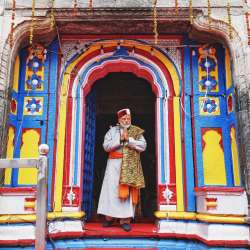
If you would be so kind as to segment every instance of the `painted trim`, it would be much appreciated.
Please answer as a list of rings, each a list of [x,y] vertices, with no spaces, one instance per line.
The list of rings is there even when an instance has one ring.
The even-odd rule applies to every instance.
[[[20,64],[20,59],[19,54],[16,58],[14,66],[14,70],[13,74],[14,72],[13,81],[12,90],[16,92],[17,93],[19,89],[19,80]]]
[[[232,72],[231,69],[231,63],[230,56],[231,58],[230,52],[228,48],[226,48],[225,51],[225,63],[226,79],[226,90],[228,91],[233,85],[231,73]]]
[[[153,239],[143,238],[139,239],[123,238],[109,238],[105,237],[106,241],[102,239],[72,239],[62,239],[64,240],[57,239],[60,237],[60,233],[56,234],[49,234],[49,238],[54,239],[53,244],[47,242],[46,248],[47,250],[60,249],[60,250],[67,249],[101,250],[108,250],[112,249],[121,250],[130,250],[134,249],[138,250],[142,250],[173,249],[171,250],[180,249],[203,250],[208,248],[212,250],[224,250],[229,249],[227,247],[236,247],[240,250],[247,250],[247,248],[241,248],[244,247],[248,247],[248,240],[234,240],[230,241],[220,240],[207,240],[198,235],[192,234],[162,233],[157,234],[157,239]],[[7,246],[9,247],[3,250],[32,250],[35,248],[30,245],[34,245],[35,240],[27,240],[4,240],[0,241],[1,246]],[[72,234],[72,236],[78,237],[82,236],[82,233],[78,232]],[[190,241],[195,239],[201,242],[196,242]],[[14,245],[20,246],[22,247],[10,247]],[[23,247],[25,246],[29,246],[31,247]]]
[[[184,190],[183,182],[183,178],[182,157],[182,153],[181,134],[181,130],[180,109],[180,97],[174,97],[173,99],[174,113],[174,124],[175,144],[175,156],[176,176],[176,186],[177,206],[177,211],[182,212],[180,211],[184,211],[184,195],[183,188]]]
[[[196,220],[204,222],[213,223],[220,223],[239,224],[246,224],[247,222],[247,217],[245,216],[232,216],[224,215],[226,216],[221,215],[217,215],[201,214],[189,212],[172,212],[156,211],[155,214],[156,218],[161,219],[168,219],[187,220]]]
[[[59,46],[57,40],[52,42],[52,43],[49,47],[49,51],[48,66],[46,63],[45,74],[45,79],[48,79],[48,110],[47,114],[48,116],[47,121],[48,119],[47,132],[47,137],[46,139],[50,149],[49,151],[48,158],[48,210],[51,211],[52,209],[52,195],[54,187],[53,186],[53,176],[54,160],[55,154],[54,156],[55,138],[56,114],[57,94],[57,89],[58,63],[57,65],[58,59],[58,52]]]
[[[34,193],[36,192],[36,188],[30,187],[0,187],[0,191],[1,195],[3,193]]]
[[[24,214],[20,215],[16,214],[18,215],[1,215],[0,218],[0,224],[13,223],[32,222],[36,221],[36,214]],[[67,218],[74,219],[80,219],[84,217],[85,215],[86,214],[82,211],[78,212],[51,212],[47,213],[47,219],[50,220]]]
[[[244,188],[238,187],[226,187],[216,186],[218,187],[214,186],[210,187],[206,186],[207,187],[195,187],[194,191],[197,192],[223,192],[234,193],[232,192],[243,193],[245,191]]]
[[[185,104],[184,121],[184,132],[185,130],[184,138],[186,165],[186,177],[185,175],[186,181],[187,202],[187,208],[186,206],[187,211],[191,212],[196,210],[196,203],[194,191],[195,183],[195,175],[194,171],[193,152],[192,130],[191,119],[191,107],[190,98],[189,96],[185,96],[184,100]]]

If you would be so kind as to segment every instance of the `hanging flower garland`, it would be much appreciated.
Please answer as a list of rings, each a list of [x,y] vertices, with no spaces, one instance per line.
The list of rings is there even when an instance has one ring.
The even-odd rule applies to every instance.
[[[93,6],[93,0],[89,0],[89,8],[91,8],[92,10]]]
[[[209,29],[211,29],[211,4],[210,0],[207,0],[208,8],[208,17]]]
[[[248,39],[248,45],[250,45],[250,33],[249,18],[249,14],[246,10],[245,15],[247,29]],[[247,0],[245,0],[245,4],[247,4]]]
[[[13,46],[13,37],[14,33],[15,17],[16,5],[16,1],[14,0],[12,2],[12,15],[11,28],[9,40],[9,44],[12,49]]]
[[[75,16],[77,13],[77,4],[78,6],[77,0],[73,0],[73,12]]]
[[[230,1],[228,1],[227,6],[228,21],[229,36],[230,39],[232,39],[232,27],[231,12],[231,8]]]
[[[30,46],[34,47],[33,46],[33,40],[34,28],[34,24],[35,8],[35,0],[32,0],[32,15],[31,19],[30,34],[29,40]]]
[[[179,15],[179,11],[178,0],[175,0],[175,9],[176,15]]]
[[[54,13],[54,0],[51,0],[51,5],[50,20],[50,29],[52,30],[53,29],[55,24]]]
[[[158,30],[157,15],[157,0],[154,0],[153,5],[153,25],[154,39],[155,39],[154,42],[156,45],[158,42]]]
[[[193,24],[193,11],[192,0],[189,0],[189,12],[190,24]]]

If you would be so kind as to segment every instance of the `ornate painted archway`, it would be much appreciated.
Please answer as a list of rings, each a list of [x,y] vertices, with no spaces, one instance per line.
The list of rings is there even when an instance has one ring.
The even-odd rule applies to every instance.
[[[83,153],[85,129],[84,125],[85,115],[85,98],[91,89],[95,81],[103,77],[111,72],[132,72],[137,76],[145,79],[149,82],[156,97],[156,131],[158,186],[158,193],[167,189],[172,194],[167,205],[173,207],[179,211],[184,211],[183,183],[182,178],[181,144],[180,109],[179,105],[180,95],[180,79],[177,69],[168,57],[161,51],[154,49],[154,55],[152,55],[152,49],[145,44],[134,41],[123,41],[123,46],[117,46],[117,41],[107,40],[92,45],[87,51],[70,62],[65,69],[61,87],[59,114],[58,117],[58,128],[56,172],[58,173],[55,180],[55,211],[59,211],[63,207],[62,198],[66,189],[61,188],[64,186],[81,186],[83,167]],[[159,196],[158,200],[159,206],[162,200]]]

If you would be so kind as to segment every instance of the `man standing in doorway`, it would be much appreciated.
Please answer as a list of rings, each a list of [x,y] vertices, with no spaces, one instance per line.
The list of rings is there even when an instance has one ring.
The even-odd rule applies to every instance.
[[[121,227],[126,231],[131,231],[130,220],[134,217],[135,207],[138,203],[139,199],[139,194],[140,188],[144,188],[145,185],[140,158],[140,153],[146,149],[146,142],[143,136],[144,130],[131,124],[131,114],[130,110],[126,108],[118,111],[117,113],[119,125],[111,127],[105,136],[103,146],[105,151],[109,153],[105,174],[100,195],[97,213],[105,215],[105,220],[103,224],[104,227],[112,226],[115,218],[119,218]]]

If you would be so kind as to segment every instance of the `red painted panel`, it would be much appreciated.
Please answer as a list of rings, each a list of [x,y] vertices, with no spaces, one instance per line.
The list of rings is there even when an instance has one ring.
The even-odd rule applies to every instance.
[[[23,194],[30,193],[28,194],[34,193],[36,192],[36,188],[28,187],[0,187],[0,194],[3,193],[25,193]]]
[[[168,100],[168,118],[169,136],[169,145],[170,169],[170,183],[176,183],[176,175],[175,158],[175,145],[174,126],[174,115],[173,104],[173,100],[174,99],[170,98]]]
[[[79,193],[80,187],[72,187],[72,190],[70,186],[63,186],[63,190],[62,191],[63,195],[62,200],[63,198],[62,202],[62,206],[67,207],[67,206],[74,207],[78,207],[79,205]],[[72,204],[70,204],[70,201],[68,195],[69,197],[71,190],[72,192],[74,197],[73,201],[72,199]]]
[[[176,205],[176,185],[174,184],[170,184],[168,185],[159,185],[159,204],[162,205]],[[171,197],[169,197],[169,201],[166,201],[168,200],[164,197],[164,193],[166,189],[167,187],[171,193]]]
[[[66,122],[65,141],[65,156],[64,160],[65,164],[64,163],[63,178],[63,185],[69,185],[70,179],[69,181],[70,175],[70,166],[71,148],[71,138],[72,120],[72,97],[68,97],[67,104],[67,118]]]
[[[194,189],[196,193],[197,192],[205,192],[203,193],[208,192],[229,192],[227,193],[235,192],[240,193],[244,192],[244,188],[238,187],[225,187],[220,186],[216,187],[197,187]]]

